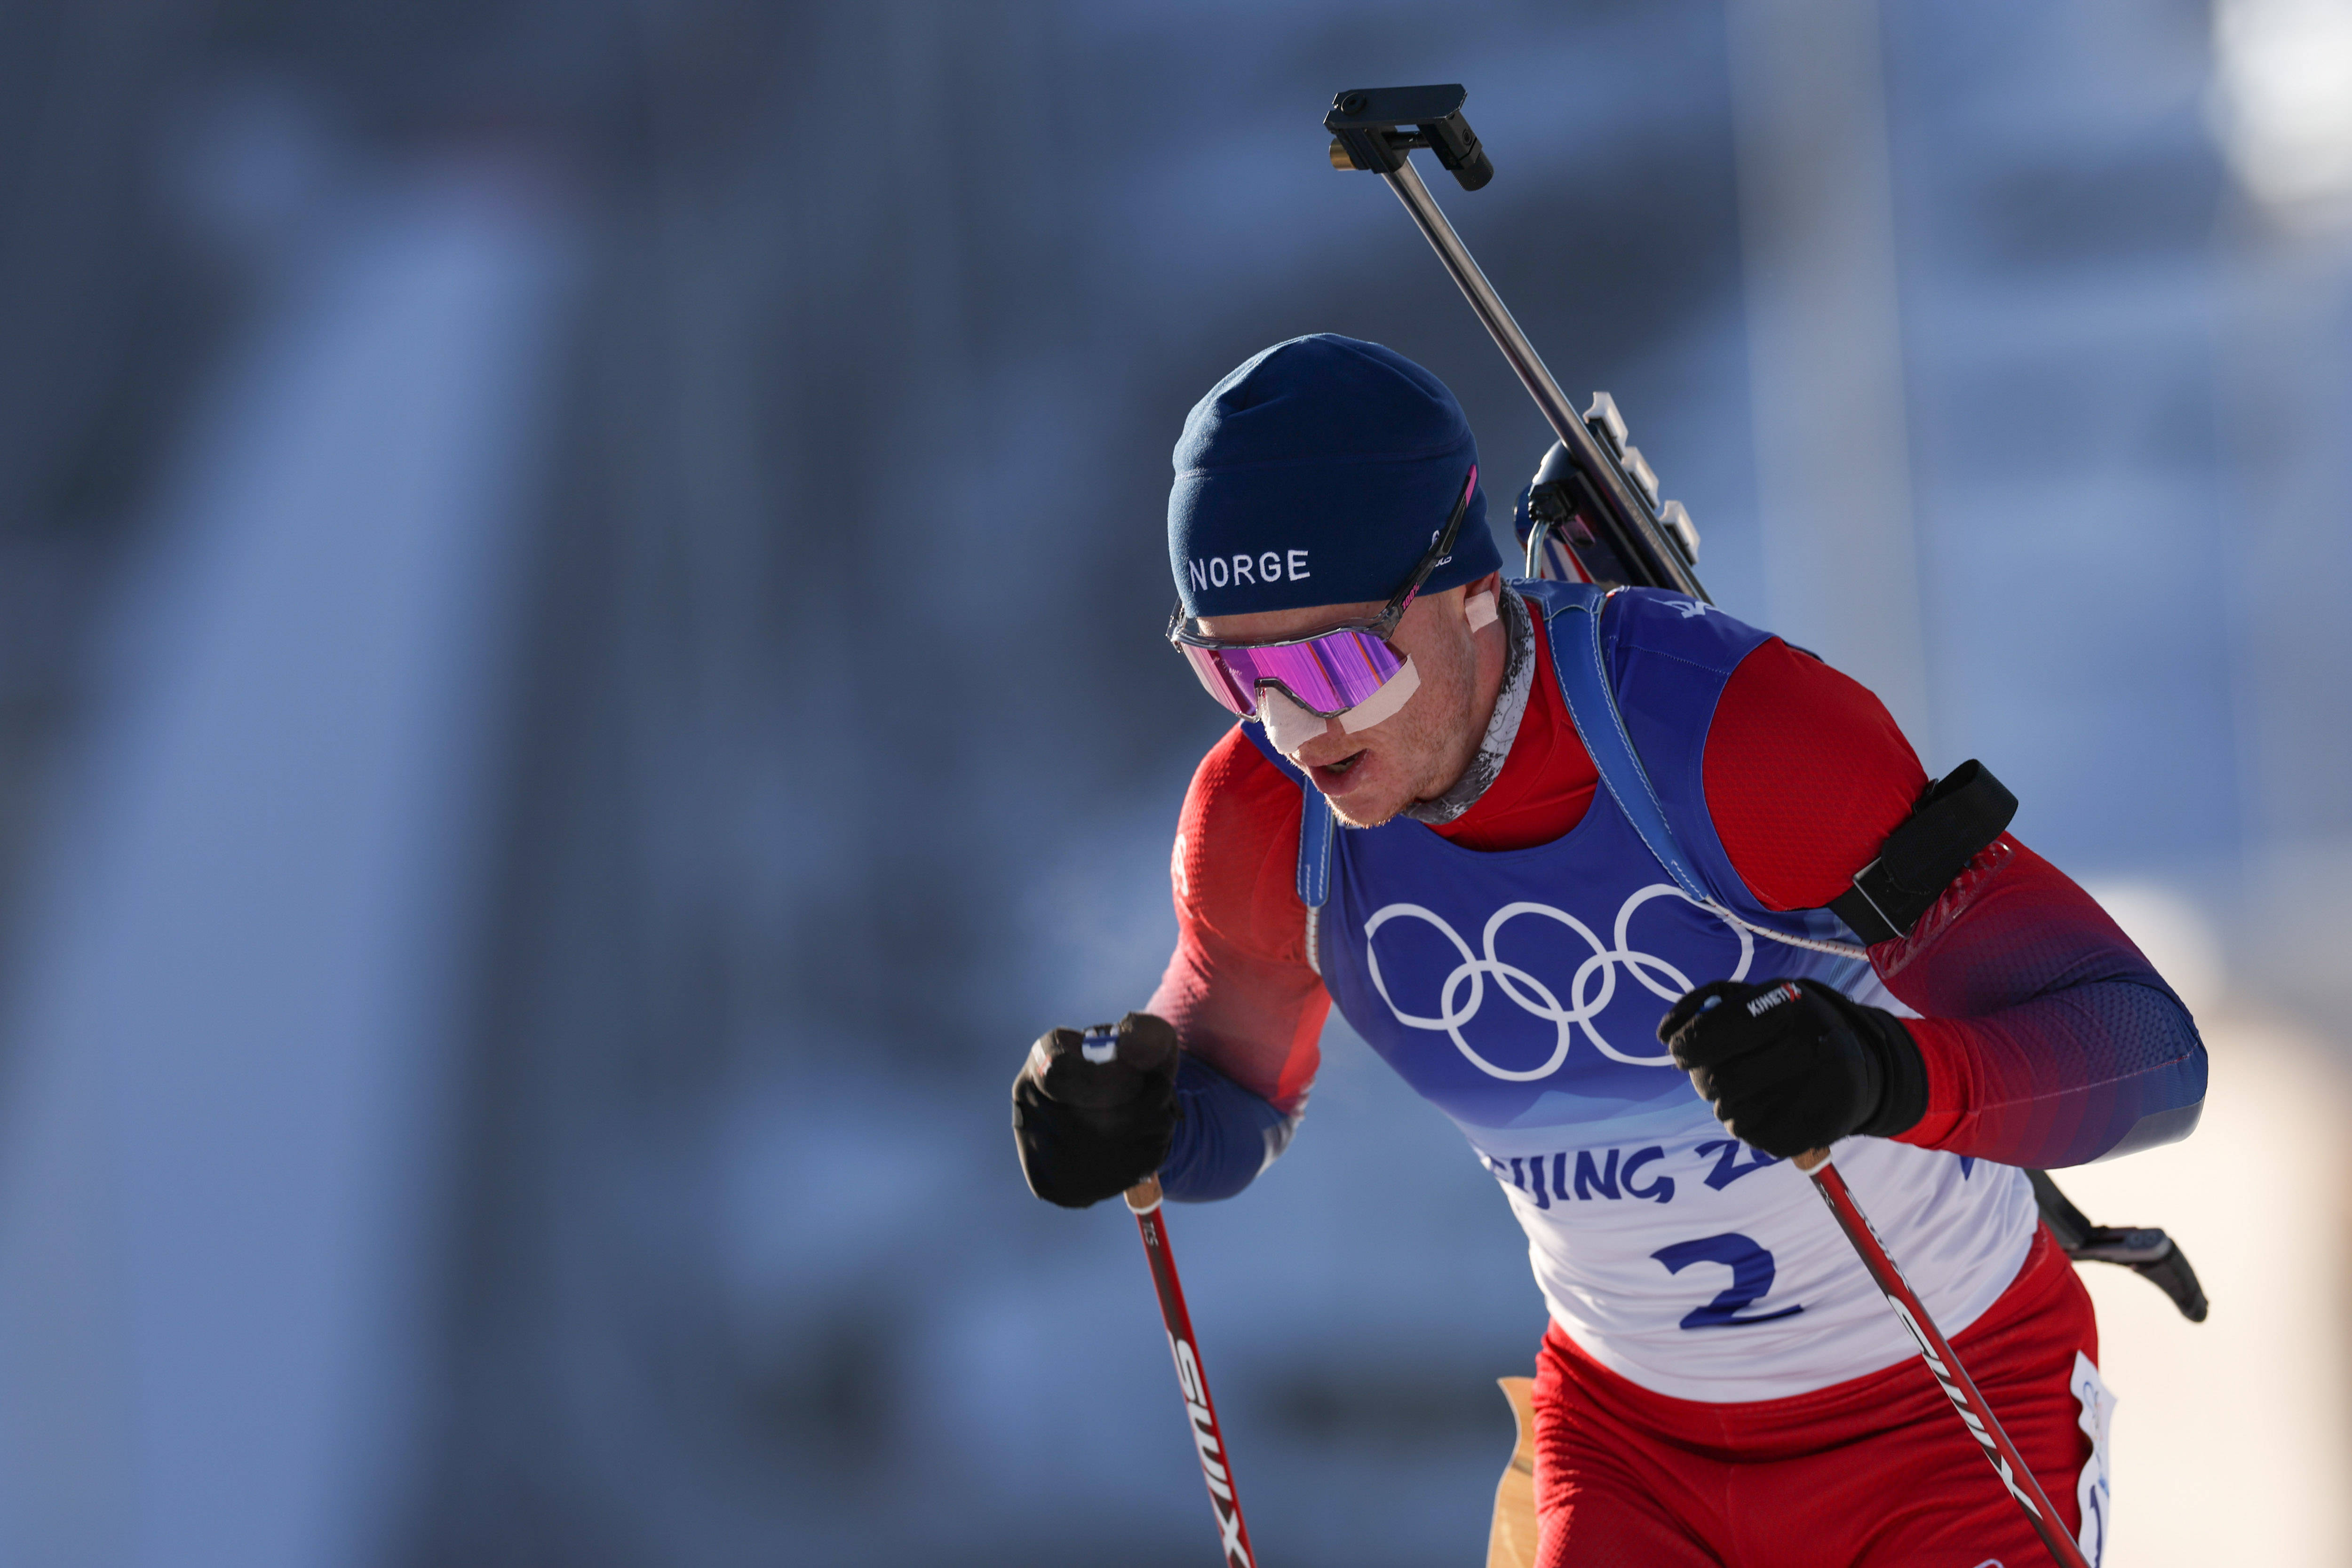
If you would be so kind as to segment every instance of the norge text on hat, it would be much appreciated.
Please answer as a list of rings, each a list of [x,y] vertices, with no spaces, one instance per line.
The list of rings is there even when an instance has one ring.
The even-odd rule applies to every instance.
[[[1174,452],[1168,525],[1171,565],[1186,615],[1193,618],[1387,600],[1401,587],[1443,528],[1478,457],[1469,424],[1450,392],[1429,371],[1381,345],[1331,334],[1312,334],[1267,348],[1229,373],[1191,411]],[[1423,585],[1426,592],[1461,585],[1501,568],[1501,556],[1487,528],[1483,485],[1474,495],[1452,553]]]

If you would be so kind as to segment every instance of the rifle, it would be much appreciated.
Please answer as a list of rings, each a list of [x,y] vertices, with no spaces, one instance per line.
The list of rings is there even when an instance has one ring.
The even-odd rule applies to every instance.
[[[1429,148],[1467,192],[1490,182],[1494,167],[1461,113],[1467,89],[1453,85],[1343,90],[1325,120],[1334,167],[1379,172],[1399,196],[1558,437],[1537,471],[1520,528],[1528,576],[1570,577],[1604,585],[1665,589],[1712,603],[1695,571],[1699,539],[1686,507],[1661,497],[1657,478],[1637,448],[1610,393],[1600,392],[1580,417],[1412,166],[1412,149]]]
[[[1412,149],[1429,149],[1466,191],[1478,191],[1493,179],[1494,164],[1462,113],[1467,89],[1447,85],[1345,89],[1325,118],[1334,168],[1380,172],[1399,197],[1559,437],[1539,465],[1514,526],[1526,550],[1524,575],[1669,590],[1713,603],[1695,574],[1699,540],[1686,507],[1677,501],[1660,501],[1656,476],[1628,437],[1627,426],[1611,393],[1599,391],[1580,418],[1409,162]],[[2161,1228],[2094,1226],[2042,1171],[2030,1171],[2041,1211],[2071,1260],[2127,1266],[2159,1286],[2190,1322],[2204,1322],[2208,1302],[2186,1257]]]
[[[1525,575],[1665,590],[1713,603],[1695,573],[1699,541],[1686,507],[1661,499],[1658,480],[1629,434],[1612,397],[1601,392],[1580,417],[1414,170],[1409,153],[1426,148],[1466,192],[1483,189],[1494,177],[1494,165],[1463,114],[1466,88],[1443,85],[1342,90],[1324,120],[1335,169],[1378,172],[1395,193],[1559,438],[1540,463],[1515,526],[1526,550]],[[1866,1268],[1918,1341],[1924,1358],[2053,1554],[2070,1568],[2084,1561],[2040,1488],[1877,1239],[1823,1150],[1800,1159]],[[2162,1288],[2189,1322],[2203,1322],[2208,1304],[2187,1258],[2161,1229],[2095,1227],[2061,1193],[2045,1171],[2029,1171],[2039,1207],[2069,1259],[2128,1266]]]

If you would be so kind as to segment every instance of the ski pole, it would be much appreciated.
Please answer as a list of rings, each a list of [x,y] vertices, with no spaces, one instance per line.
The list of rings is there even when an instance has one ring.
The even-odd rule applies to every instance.
[[[1891,1307],[1912,1335],[1927,1367],[2011,1495],[2017,1500],[2060,1568],[2091,1568],[2085,1557],[1982,1395],[1883,1244],[1824,1149],[1798,1156],[1797,1164],[1808,1176]]]
[[[1126,1191],[1125,1201],[1135,1215],[1158,1297],[1193,1437],[1219,1531],[1224,1559],[1231,1568],[1255,1568],[1253,1551],[1235,1491],[1229,1459],[1206,1382],[1181,1285],[1171,1253],[1161,1211],[1162,1195],[1158,1176],[1149,1176]]]

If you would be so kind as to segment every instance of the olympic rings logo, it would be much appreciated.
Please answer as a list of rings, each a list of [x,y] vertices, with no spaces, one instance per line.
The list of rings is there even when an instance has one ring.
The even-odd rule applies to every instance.
[[[1628,897],[1616,915],[1612,946],[1578,918],[1549,904],[1525,901],[1507,904],[1488,918],[1482,936],[1483,954],[1476,954],[1443,917],[1418,904],[1391,904],[1376,912],[1365,926],[1366,953],[1371,983],[1400,1022],[1412,1029],[1445,1033],[1464,1057],[1481,1071],[1500,1081],[1527,1082],[1549,1077],[1566,1061],[1578,1028],[1609,1059],[1633,1066],[1671,1067],[1671,1054],[1633,1055],[1616,1047],[1601,1033],[1595,1021],[1616,996],[1619,966],[1649,992],[1671,1004],[1692,988],[1692,981],[1665,959],[1631,948],[1627,932],[1635,911],[1660,895],[1688,899],[1675,885],[1662,883],[1641,888]],[[1389,993],[1375,948],[1375,937],[1384,925],[1397,918],[1419,919],[1442,934],[1461,956],[1441,988],[1437,1017],[1407,1014]],[[1557,1041],[1549,1060],[1531,1070],[1500,1067],[1482,1057],[1464,1036],[1461,1027],[1479,1013],[1490,975],[1497,990],[1524,1011],[1554,1023]],[[1496,941],[1504,925],[1522,915],[1539,915],[1571,929],[1591,949],[1570,981],[1568,1005],[1532,974],[1498,958]],[[1744,979],[1755,954],[1752,936],[1715,917],[1739,940],[1739,958],[1729,978]]]

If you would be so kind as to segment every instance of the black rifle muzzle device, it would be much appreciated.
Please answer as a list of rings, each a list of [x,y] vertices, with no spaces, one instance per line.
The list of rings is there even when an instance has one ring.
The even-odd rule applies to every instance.
[[[1493,167],[1461,112],[1467,90],[1458,83],[1449,85],[1347,90],[1338,95],[1323,123],[1333,134],[1330,157],[1334,167],[1390,173],[1402,167],[1412,148],[1429,148],[1465,191],[1478,191],[1493,178]]]
[[[1627,444],[1625,424],[1607,393],[1599,393],[1582,416],[1576,413],[1413,169],[1409,155],[1416,148],[1428,148],[1467,192],[1482,189],[1493,177],[1493,165],[1461,112],[1467,90],[1460,84],[1348,89],[1339,94],[1325,120],[1334,167],[1377,172],[1389,183],[1433,248],[1559,438],[1533,481],[1525,537],[1527,575],[1574,576],[1604,584],[1654,587],[1708,600],[1696,575],[1697,534],[1681,503],[1661,500],[1656,479],[1637,448]]]

